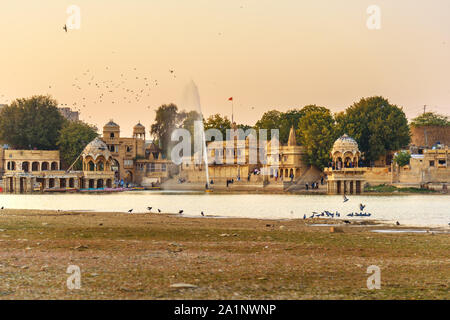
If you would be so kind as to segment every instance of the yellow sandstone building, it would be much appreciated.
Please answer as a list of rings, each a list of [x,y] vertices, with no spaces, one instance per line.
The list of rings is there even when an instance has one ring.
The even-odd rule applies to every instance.
[[[28,193],[35,191],[65,191],[89,189],[94,190],[106,190],[117,187],[136,186],[156,186],[169,177],[171,170],[175,172],[172,162],[162,157],[161,151],[154,143],[145,141],[145,127],[139,123],[133,128],[133,137],[129,138],[120,136],[120,127],[111,120],[104,126],[102,137],[95,139],[88,144],[80,155],[82,159],[82,171],[62,170],[60,163],[60,155],[58,150],[12,150],[0,148],[0,173],[2,177],[1,186],[4,192]]]

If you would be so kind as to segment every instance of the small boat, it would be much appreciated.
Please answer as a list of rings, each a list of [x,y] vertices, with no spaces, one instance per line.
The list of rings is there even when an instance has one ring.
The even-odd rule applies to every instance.
[[[131,190],[134,191],[138,191],[145,190],[145,188],[143,187],[132,187]]]

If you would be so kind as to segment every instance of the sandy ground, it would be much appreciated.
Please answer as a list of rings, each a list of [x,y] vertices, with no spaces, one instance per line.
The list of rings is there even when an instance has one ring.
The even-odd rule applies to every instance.
[[[432,232],[421,234],[380,234],[369,231],[380,227],[356,224],[340,225],[332,233],[329,226],[315,227],[307,225],[321,220],[298,220],[284,221],[244,219],[186,218],[174,215],[156,214],[88,213],[27,210],[0,210],[0,299],[449,299],[450,259],[450,235]],[[367,289],[367,267],[376,264],[381,270],[381,290]],[[80,266],[81,273],[81,288],[69,290],[67,286],[68,265]],[[172,288],[172,284],[189,283],[193,288]]]

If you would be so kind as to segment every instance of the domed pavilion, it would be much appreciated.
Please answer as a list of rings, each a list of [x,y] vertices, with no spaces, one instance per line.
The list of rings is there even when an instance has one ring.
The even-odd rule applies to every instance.
[[[84,175],[82,183],[82,188],[89,188],[93,189],[104,188],[111,188],[114,180],[114,172],[111,167],[113,160],[112,156],[106,144],[101,139],[97,137],[86,146],[81,155],[82,157],[83,171]]]
[[[328,177],[327,185],[329,194],[359,194],[363,192],[364,174],[366,168],[359,168],[359,164],[361,156],[357,142],[346,134],[345,134],[334,142],[331,152],[331,156],[332,160],[331,167],[324,169]]]

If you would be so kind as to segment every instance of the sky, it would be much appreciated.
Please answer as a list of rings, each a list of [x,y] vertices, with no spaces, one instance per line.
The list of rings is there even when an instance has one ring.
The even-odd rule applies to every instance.
[[[62,105],[80,109],[81,119],[102,128],[111,118],[121,126],[122,135],[130,135],[134,125],[139,121],[149,129],[159,105],[172,102],[187,110],[197,109],[186,97],[193,81],[198,87],[202,111],[205,117],[218,112],[231,118],[231,104],[227,98],[233,97],[235,122],[252,125],[268,110],[277,109],[281,111],[313,104],[324,106],[335,112],[341,111],[363,97],[381,95],[402,108],[410,119],[422,112],[425,104],[428,110],[450,115],[450,0],[344,0],[70,0],[0,0],[0,104],[37,94],[50,94]],[[80,28],[64,31],[63,27],[70,15],[66,10],[71,4],[80,7]],[[367,7],[377,5],[381,10],[380,29],[369,29]]]

